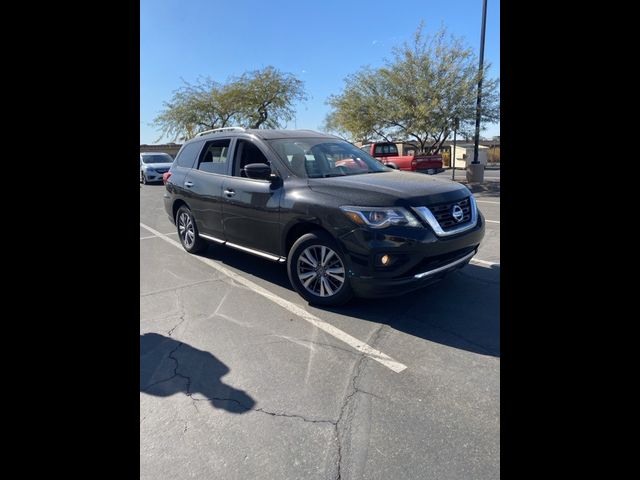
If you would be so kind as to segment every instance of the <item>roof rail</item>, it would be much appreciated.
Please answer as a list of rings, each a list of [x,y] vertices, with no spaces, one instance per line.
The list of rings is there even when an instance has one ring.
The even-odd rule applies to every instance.
[[[245,131],[246,129],[242,127],[236,126],[232,126],[230,127],[224,127],[203,131],[204,132],[200,132],[194,137],[197,137],[205,135],[216,132],[231,130],[238,130]]]

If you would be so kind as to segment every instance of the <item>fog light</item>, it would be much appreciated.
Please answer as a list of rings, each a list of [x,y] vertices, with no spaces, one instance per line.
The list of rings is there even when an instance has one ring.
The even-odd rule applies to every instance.
[[[391,259],[389,255],[385,254],[380,259],[381,264],[384,266],[388,265],[390,263]]]

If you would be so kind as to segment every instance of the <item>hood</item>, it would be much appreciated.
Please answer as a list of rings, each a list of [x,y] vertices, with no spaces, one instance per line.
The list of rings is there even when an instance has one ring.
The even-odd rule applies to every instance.
[[[148,168],[150,167],[154,169],[168,170],[171,166],[173,162],[168,162],[170,163],[159,163],[147,164],[143,164],[143,168]]]
[[[471,195],[470,190],[460,183],[420,173],[397,171],[387,172],[308,180],[309,187],[315,191],[341,198],[344,205],[367,206],[391,206],[395,205],[410,206],[425,206],[454,201],[465,198]]]

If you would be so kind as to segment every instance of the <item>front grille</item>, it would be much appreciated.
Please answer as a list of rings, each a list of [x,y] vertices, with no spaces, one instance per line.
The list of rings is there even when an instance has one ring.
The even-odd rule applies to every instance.
[[[158,168],[154,170],[158,173],[162,174],[168,171],[168,168]]]
[[[449,203],[431,206],[428,207],[440,225],[442,229],[446,231],[454,227],[465,224],[471,220],[471,207],[469,198],[468,197],[463,200]],[[462,209],[463,217],[459,222],[455,220],[452,215],[452,210],[456,204]]]

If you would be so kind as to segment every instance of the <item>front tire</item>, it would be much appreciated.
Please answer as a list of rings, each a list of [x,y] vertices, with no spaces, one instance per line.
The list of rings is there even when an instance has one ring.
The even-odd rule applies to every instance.
[[[198,232],[195,220],[189,208],[183,205],[178,210],[176,214],[176,225],[180,241],[184,249],[188,252],[193,254],[201,252],[206,249],[207,245],[205,241],[200,238]]]
[[[298,239],[290,249],[287,262],[287,270],[290,281],[295,290],[306,300],[311,304],[326,306],[336,306],[344,304],[352,298],[353,294],[347,272],[345,259],[336,241],[326,233],[321,231],[316,231],[304,235]]]
[[[149,182],[148,181],[145,174],[144,173],[143,171],[141,174],[141,178],[142,182],[144,185],[148,185]]]

